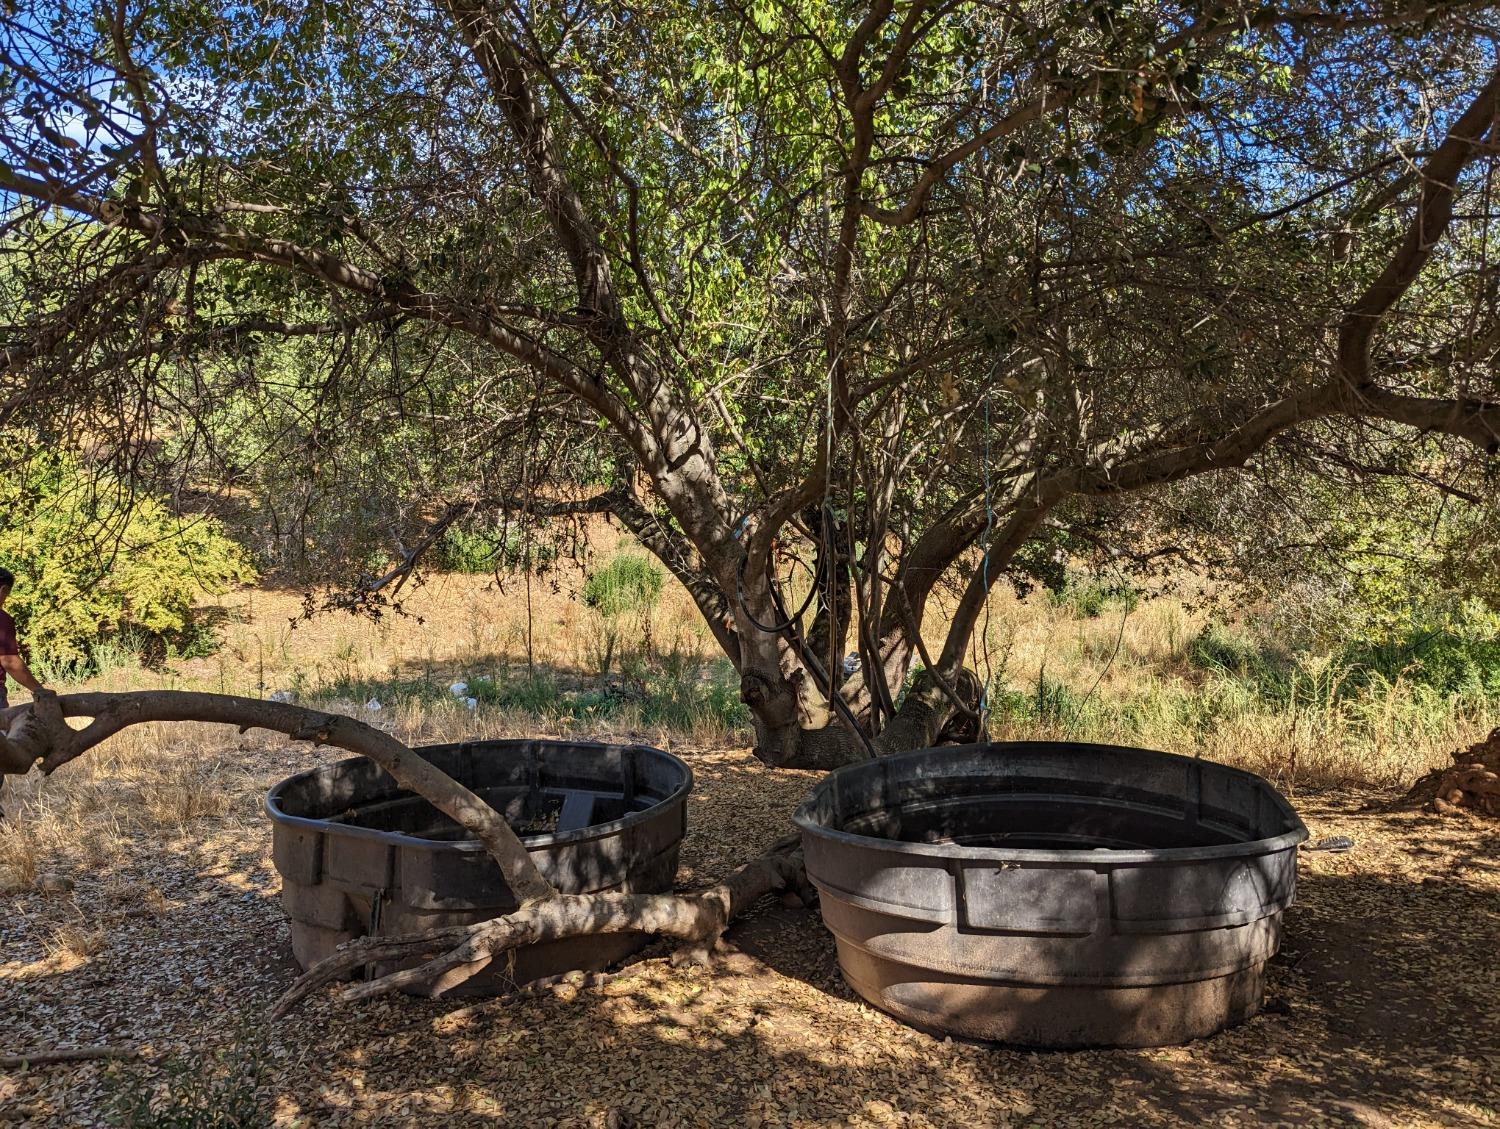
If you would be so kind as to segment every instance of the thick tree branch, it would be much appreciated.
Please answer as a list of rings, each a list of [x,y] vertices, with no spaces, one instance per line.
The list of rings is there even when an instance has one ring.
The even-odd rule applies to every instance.
[[[1452,217],[1454,197],[1461,172],[1493,141],[1500,110],[1500,68],[1496,68],[1463,114],[1453,122],[1445,138],[1421,170],[1422,183],[1417,212],[1402,243],[1382,272],[1351,306],[1339,326],[1338,375],[1353,389],[1359,389],[1370,380],[1370,345],[1380,320],[1413,284],[1446,232]]]
[[[616,933],[645,933],[707,949],[716,943],[729,923],[769,892],[805,886],[801,851],[784,846],[739,869],[723,883],[693,895],[621,894],[565,895],[522,908],[514,913],[472,925],[406,936],[364,938],[352,941],[305,972],[278,1002],[272,1016],[282,1017],[315,990],[372,963],[406,961],[438,953],[423,963],[345,989],[346,1000],[369,998],[398,990],[419,991],[435,998],[487,968],[499,955],[522,946],[574,937]]]
[[[556,890],[542,877],[519,838],[500,815],[482,799],[385,732],[348,717],[289,704],[224,695],[163,690],[116,694],[92,693],[41,696],[33,703],[0,711],[0,772],[20,775],[40,760],[42,771],[49,774],[127,726],[151,722],[206,722],[275,730],[296,739],[342,748],[369,758],[392,776],[398,785],[422,796],[478,839],[495,860],[517,897],[524,903],[555,897]],[[67,726],[65,718],[92,718],[82,731]]]

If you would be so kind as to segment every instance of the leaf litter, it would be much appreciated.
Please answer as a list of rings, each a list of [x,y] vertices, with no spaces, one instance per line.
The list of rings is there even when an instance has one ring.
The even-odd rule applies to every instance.
[[[295,974],[259,796],[308,758],[267,737],[213,751],[236,766],[228,810],[193,820],[176,832],[123,831],[105,859],[55,849],[39,869],[55,879],[6,896],[0,920],[0,1054],[45,1047],[131,1046],[142,1053],[130,1061],[91,1061],[0,1072],[0,1125],[100,1126],[122,1092],[169,1104],[184,1060],[247,1088],[267,1125],[765,1126],[1281,1126],[1500,1125],[1500,824],[1384,808],[1390,794],[1348,788],[1296,797],[1314,838],[1349,836],[1354,850],[1301,856],[1299,900],[1287,913],[1284,950],[1269,966],[1266,1010],[1239,1028],[1178,1048],[1036,1053],[932,1037],[904,1026],[857,999],[839,979],[834,946],[814,911],[772,900],[730,930],[730,950],[714,967],[674,966],[658,946],[610,977],[579,977],[499,1001],[387,999],[348,1006],[326,991],[277,1026],[263,1020],[269,1005]],[[788,833],[790,812],[817,774],[767,771],[744,750],[680,750],[697,774],[679,882],[686,889],[711,881]],[[252,1044],[255,1070],[234,1073]]]

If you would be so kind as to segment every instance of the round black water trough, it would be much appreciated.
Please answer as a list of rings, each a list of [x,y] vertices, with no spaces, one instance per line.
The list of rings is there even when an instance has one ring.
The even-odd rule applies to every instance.
[[[273,825],[273,861],[281,876],[295,957],[304,969],[352,938],[371,934],[392,935],[473,923],[514,911],[518,903],[495,863],[478,842],[421,798],[398,788],[391,777],[366,758],[351,758],[291,777],[271,789],[265,804]],[[488,801],[518,830],[541,873],[563,893],[670,892],[674,883],[692,776],[685,762],[648,746],[530,740],[497,740],[421,747],[413,750]],[[567,970],[601,968],[641,947],[646,937],[627,934],[570,939],[517,950],[513,964],[495,965],[463,987],[464,994],[492,992]],[[371,970],[377,975],[396,969],[392,964]]]
[[[1253,1015],[1263,1000],[1263,966],[1279,945],[1282,912],[1294,899],[1297,848],[1308,832],[1286,800],[1262,777],[1211,762],[1134,748],[1073,743],[1015,742],[924,750],[844,767],[823,780],[796,813],[810,878],[820,891],[823,920],[835,937],[844,978],[862,997],[904,1021],[928,1030],[1039,1047],[1163,1045],[1205,1036]]]

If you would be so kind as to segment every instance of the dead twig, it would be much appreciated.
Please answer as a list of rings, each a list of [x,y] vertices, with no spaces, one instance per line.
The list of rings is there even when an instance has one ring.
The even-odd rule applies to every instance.
[[[43,1049],[12,1055],[0,1055],[0,1069],[23,1069],[34,1066],[112,1059],[129,1059],[141,1056],[141,1048],[133,1046],[113,1046],[101,1045],[92,1047]]]

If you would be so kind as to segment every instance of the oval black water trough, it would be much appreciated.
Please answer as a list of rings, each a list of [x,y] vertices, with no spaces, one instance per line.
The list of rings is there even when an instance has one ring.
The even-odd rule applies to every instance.
[[[924,750],[843,767],[823,780],[797,811],[809,876],[819,889],[823,919],[835,937],[843,976],[860,995],[898,1018],[925,1029],[1037,1047],[1163,1045],[1207,1035],[1253,1015],[1263,1000],[1263,965],[1279,946],[1282,912],[1295,896],[1296,848],[1308,832],[1292,808],[1268,782],[1253,774],[1206,761],[1128,747],[1019,741]]]
[[[365,758],[352,758],[290,777],[269,791],[265,805],[273,824],[273,861],[282,878],[295,958],[304,969],[352,938],[370,934],[391,935],[472,923],[512,912],[518,903],[490,856],[459,827],[424,800],[397,787],[391,777]],[[648,746],[530,740],[498,740],[421,747],[413,750],[486,799],[516,827],[543,875],[563,893],[671,891],[693,775],[685,762]],[[571,969],[600,969],[640,948],[646,938],[629,934],[571,939],[517,950],[513,964],[499,962],[463,987],[464,994],[492,992]],[[392,965],[372,969],[378,975],[395,969]]]

